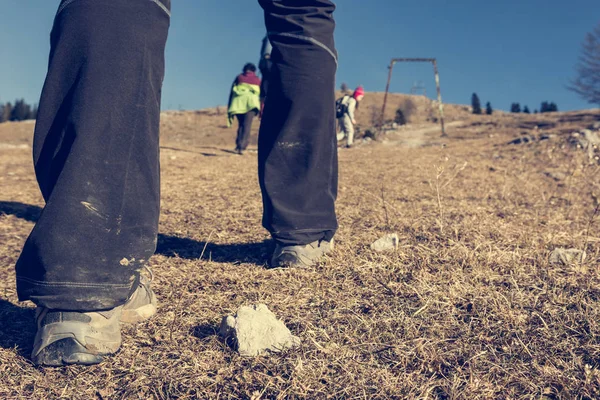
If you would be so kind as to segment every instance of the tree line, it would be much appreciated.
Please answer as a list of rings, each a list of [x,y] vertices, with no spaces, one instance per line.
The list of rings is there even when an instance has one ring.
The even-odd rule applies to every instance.
[[[557,104],[553,102],[543,101],[539,109],[535,109],[533,113],[540,113],[555,112],[559,111]],[[528,114],[532,112],[526,104],[521,110],[521,106],[518,102],[516,103],[512,103],[510,109],[511,113],[524,113]]]
[[[558,111],[558,106],[553,102],[543,101],[539,110],[534,110],[534,113],[539,113],[554,112]],[[477,94],[473,92],[471,100],[472,114],[483,114],[480,100]],[[512,103],[510,109],[511,113],[531,113],[529,108],[526,104],[522,109],[520,103]],[[493,113],[493,109],[491,103],[487,101],[485,111],[486,115],[491,115]]]
[[[17,99],[14,103],[8,102],[0,105],[0,123],[10,121],[19,121],[36,119],[37,113],[37,105],[31,105],[26,103],[24,99]]]
[[[592,31],[587,34],[581,48],[581,53],[576,69],[576,76],[571,82],[568,89],[576,93],[591,104],[600,105],[600,23]],[[558,111],[558,106],[553,102],[543,101],[539,109],[534,110],[534,113],[538,113],[554,112]],[[473,114],[482,114],[481,104],[479,98],[476,93],[473,93],[471,101],[472,109]],[[526,104],[522,109],[520,103],[515,102],[511,104],[510,111],[514,113],[531,113],[529,108]],[[492,114],[493,110],[489,101],[486,105],[486,114]]]

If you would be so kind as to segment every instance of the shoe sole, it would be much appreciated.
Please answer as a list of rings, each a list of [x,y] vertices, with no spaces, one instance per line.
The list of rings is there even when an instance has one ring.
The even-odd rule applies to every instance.
[[[104,356],[99,354],[92,354],[74,338],[64,338],[53,342],[47,346],[37,355],[31,359],[37,366],[60,367],[72,365],[95,365],[100,363],[104,360]],[[115,354],[111,353],[105,355]]]

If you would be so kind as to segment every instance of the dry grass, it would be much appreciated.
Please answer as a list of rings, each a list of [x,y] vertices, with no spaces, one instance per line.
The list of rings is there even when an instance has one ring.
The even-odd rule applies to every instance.
[[[339,235],[337,251],[316,267],[308,270],[270,271],[262,267],[271,247],[260,225],[261,206],[254,155],[239,157],[224,151],[233,146],[233,132],[222,129],[222,117],[193,114],[167,117],[163,121],[163,204],[159,248],[152,262],[160,313],[149,322],[124,329],[124,346],[118,356],[92,368],[37,369],[27,360],[33,334],[31,309],[16,302],[13,264],[41,206],[27,149],[0,149],[0,398],[15,399],[67,398],[86,399],[302,398],[557,399],[600,398],[600,223],[593,194],[600,195],[600,166],[587,160],[585,153],[564,146],[562,133],[600,118],[600,113],[524,117],[502,116],[482,117],[450,130],[450,137],[441,147],[435,134],[427,137],[428,147],[406,148],[391,141],[340,151]],[[243,360],[214,336],[221,317],[240,305],[264,301],[304,341],[300,349],[273,356]],[[519,146],[504,145],[537,117],[554,123],[555,140]],[[549,266],[548,253],[555,247],[586,248],[589,257],[582,265]],[[396,253],[374,254],[368,245],[388,230],[398,232],[401,245]],[[545,174],[550,171],[562,171],[566,177],[558,181]],[[362,107],[363,118],[368,118],[368,107]],[[11,137],[0,129],[1,140]],[[203,259],[198,259],[208,241]]]

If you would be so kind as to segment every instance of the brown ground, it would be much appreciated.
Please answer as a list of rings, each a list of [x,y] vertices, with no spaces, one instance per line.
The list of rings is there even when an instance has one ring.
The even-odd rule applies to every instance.
[[[85,399],[301,398],[556,399],[600,398],[600,216],[596,213],[600,191],[600,164],[565,142],[570,132],[600,120],[600,111],[521,116],[502,114],[473,117],[461,106],[448,107],[449,138],[441,139],[424,102],[415,115],[413,124],[381,137],[379,141],[340,152],[339,234],[337,252],[309,270],[269,271],[263,265],[271,247],[260,224],[261,208],[254,152],[241,157],[232,154],[234,130],[224,130],[224,118],[213,111],[165,114],[162,124],[163,204],[158,252],[151,262],[155,275],[155,288],[160,301],[159,314],[149,322],[124,329],[123,351],[103,364],[89,368],[37,369],[28,360],[34,330],[30,305],[17,303],[13,265],[42,205],[33,174],[30,157],[31,123],[0,124],[0,399],[68,398]],[[214,336],[221,317],[244,304],[264,302],[303,340],[301,348],[265,358],[242,359]],[[556,247],[587,249],[586,262],[569,266],[549,265],[549,252]],[[368,244],[389,231],[399,232],[400,246],[396,252],[381,254],[370,251]],[[523,145],[505,145],[522,134],[555,133],[554,139]],[[365,101],[359,112],[360,125],[369,126],[369,108]]]

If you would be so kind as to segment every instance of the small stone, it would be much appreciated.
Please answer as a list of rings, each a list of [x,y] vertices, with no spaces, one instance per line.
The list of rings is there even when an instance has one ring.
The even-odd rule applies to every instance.
[[[382,237],[371,244],[371,249],[375,251],[381,252],[385,251],[394,250],[398,247],[399,241],[398,235],[395,233],[387,234]]]
[[[544,174],[549,177],[555,180],[556,181],[561,181],[566,179],[567,177],[567,175],[565,173],[556,171],[546,171]]]
[[[586,138],[589,144],[594,145],[599,145],[600,143],[600,132],[595,132],[588,130],[587,130],[585,134],[585,138]]]
[[[227,341],[241,356],[250,357],[256,356],[270,352],[273,353],[298,346],[300,343],[300,339],[292,334],[282,321],[278,320],[276,316],[263,304],[248,306],[243,306],[239,308],[234,316],[224,316],[220,328],[219,335]]]
[[[535,137],[533,136],[522,136],[524,137],[517,138],[507,143],[510,144],[518,144],[529,143],[535,141]]]
[[[586,253],[582,250],[571,248],[573,249],[556,248],[551,252],[550,256],[549,261],[551,265],[570,265],[578,263],[582,263],[586,257]]]
[[[543,134],[537,139],[540,141],[553,139],[555,135],[549,134]]]

